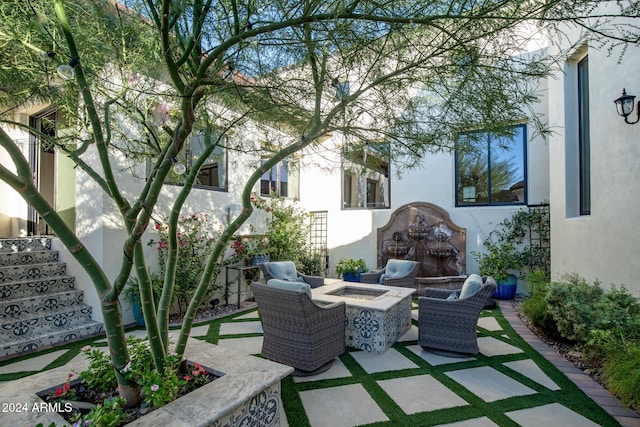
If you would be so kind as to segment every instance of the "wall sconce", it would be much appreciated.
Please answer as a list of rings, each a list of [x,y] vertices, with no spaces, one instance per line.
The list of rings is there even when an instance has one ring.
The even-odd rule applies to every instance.
[[[631,95],[627,95],[626,90],[627,89],[623,89],[621,98],[620,97],[613,101],[616,105],[617,111],[620,116],[624,117],[626,124],[634,124],[640,122],[640,101],[638,104],[637,113],[636,111],[637,119],[632,122],[628,121],[628,116],[633,112],[635,104],[635,96]]]
[[[70,80],[74,78],[75,74],[74,68],[79,62],[79,58],[72,58],[68,64],[60,64],[57,68],[58,75],[62,78],[66,80]]]

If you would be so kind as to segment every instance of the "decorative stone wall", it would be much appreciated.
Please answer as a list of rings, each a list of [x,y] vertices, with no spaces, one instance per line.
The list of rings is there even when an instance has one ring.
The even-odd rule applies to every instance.
[[[445,210],[434,204],[423,202],[415,202],[404,205],[393,212],[387,224],[377,230],[377,254],[378,268],[383,268],[389,259],[400,259],[413,260],[420,263],[418,278],[431,277],[459,276],[466,273],[466,229],[456,225]]]

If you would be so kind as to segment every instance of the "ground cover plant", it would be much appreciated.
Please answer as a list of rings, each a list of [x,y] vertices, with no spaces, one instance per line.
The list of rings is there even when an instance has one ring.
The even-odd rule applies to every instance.
[[[418,165],[425,153],[457,149],[473,150],[474,139],[466,138],[464,146],[456,145],[459,130],[483,128],[501,135],[510,133],[509,122],[526,116],[536,99],[537,81],[550,73],[554,58],[537,56],[515,57],[540,30],[561,31],[560,25],[572,24],[589,29],[594,22],[601,26],[589,37],[605,46],[610,35],[618,47],[636,40],[633,24],[609,25],[609,20],[598,20],[597,1],[523,2],[518,0],[463,2],[387,2],[355,1],[297,2],[182,0],[61,0],[41,1],[5,0],[0,3],[3,25],[0,34],[0,106],[0,145],[3,150],[0,179],[19,194],[40,215],[90,277],[99,301],[120,396],[131,406],[139,400],[137,378],[128,378],[122,371],[132,360],[126,343],[119,298],[132,274],[136,275],[153,364],[163,374],[169,353],[183,354],[196,315],[229,242],[252,213],[251,194],[260,177],[283,160],[305,150],[319,149],[333,133],[343,132],[345,145],[327,149],[356,151],[384,139],[391,144],[397,171]],[[184,206],[216,149],[259,156],[241,187],[242,208],[228,221],[208,254],[183,318],[181,333],[172,351],[168,347],[169,318],[176,288],[176,276],[182,255],[178,225]],[[20,138],[13,138],[15,128],[40,137],[47,147],[70,161],[68,173],[87,184],[87,197],[105,201],[105,216],[114,230],[110,246],[117,247],[118,265],[107,271],[83,240],[85,232],[61,216],[38,190]],[[142,238],[161,208],[167,215],[167,256],[161,290],[156,302]],[[45,133],[13,116],[36,104],[57,108],[63,119],[54,135]],[[617,3],[614,15],[636,17],[635,4]],[[532,124],[542,133],[548,129],[533,115]],[[522,32],[522,25],[534,22],[541,28]],[[172,194],[166,194],[166,184],[177,184]],[[64,78],[52,72],[61,65]],[[347,92],[345,81],[354,78]]]
[[[548,336],[565,340],[574,344],[583,354],[583,362],[593,371],[597,372],[597,377],[612,394],[618,397],[626,404],[637,410],[640,403],[640,326],[640,301],[628,292],[624,286],[618,287],[612,285],[609,290],[604,290],[599,282],[590,283],[576,274],[565,276],[562,281],[554,282],[545,281],[540,276],[536,279],[532,277],[533,291],[530,297],[523,302],[523,311],[535,325]]]

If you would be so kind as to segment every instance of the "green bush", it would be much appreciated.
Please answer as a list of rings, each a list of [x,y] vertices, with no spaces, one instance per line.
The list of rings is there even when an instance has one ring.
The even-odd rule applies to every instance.
[[[638,408],[640,405],[640,345],[637,341],[623,346],[623,350],[608,356],[602,371],[607,386],[612,394],[614,394],[621,399],[624,404]]]
[[[526,277],[526,281],[529,287],[529,297],[522,302],[522,309],[525,314],[537,328],[541,329],[547,336],[554,337],[559,336],[555,320],[549,311],[548,305],[545,298],[549,288],[550,284],[545,271],[540,269],[536,269],[528,273]]]
[[[610,292],[604,292],[597,281],[591,284],[576,275],[567,276],[565,282],[555,282],[550,285],[545,298],[548,305],[548,310],[555,320],[558,330],[562,337],[581,343],[587,342],[590,338],[591,333],[596,330],[616,330],[629,331],[636,336],[640,335],[637,328],[640,324],[640,303],[637,298],[630,294],[623,285],[620,289],[612,286]]]
[[[548,304],[549,312],[554,318],[559,332],[562,337],[577,342],[586,342],[589,337],[590,331],[597,329],[599,323],[598,314],[595,309],[596,303],[602,300],[604,292],[598,282],[591,285],[576,275],[566,276],[567,282],[552,282],[545,298]]]

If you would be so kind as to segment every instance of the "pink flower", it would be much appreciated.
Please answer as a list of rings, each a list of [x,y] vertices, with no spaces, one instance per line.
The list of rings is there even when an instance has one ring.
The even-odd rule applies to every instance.
[[[91,350],[91,346],[89,345],[87,345],[81,348],[82,353],[83,352],[89,352]]]
[[[155,223],[155,228],[156,230],[160,230],[161,229],[161,225],[159,223]]]
[[[188,375],[184,375],[183,378],[183,379],[187,381],[191,381],[193,378]]]
[[[154,392],[158,390],[159,388],[159,387],[157,384],[153,384],[150,388],[150,390]]]

